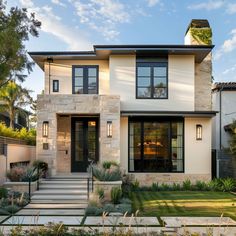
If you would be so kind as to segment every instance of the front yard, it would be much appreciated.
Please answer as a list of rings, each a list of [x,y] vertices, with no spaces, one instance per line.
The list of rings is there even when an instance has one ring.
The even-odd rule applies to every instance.
[[[130,196],[131,196],[133,211],[140,210],[139,215],[146,216],[158,216],[156,217],[165,216],[221,216],[222,212],[226,216],[228,216],[235,220],[236,220],[236,195],[229,193],[220,192],[180,191],[164,191],[160,192],[156,191],[141,191],[137,192],[132,192]]]

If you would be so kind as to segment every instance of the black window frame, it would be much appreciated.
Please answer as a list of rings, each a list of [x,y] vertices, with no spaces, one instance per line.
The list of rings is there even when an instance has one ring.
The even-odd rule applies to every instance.
[[[53,83],[53,92],[59,92],[59,80],[54,80],[52,81]],[[55,86],[56,82],[57,84],[57,89]]]
[[[168,89],[169,91],[168,84],[168,60],[166,59],[157,59],[156,61],[152,59],[153,60],[148,61],[147,59],[142,60],[138,59],[137,61],[136,59],[136,83],[135,87],[136,91],[136,99],[168,99],[169,94]],[[138,87],[139,89],[138,82],[138,69],[139,65],[141,67],[151,67],[151,96],[149,97],[142,97],[138,96]],[[154,76],[153,69],[154,67],[158,67],[158,65],[163,65],[159,67],[163,67],[164,64],[166,68],[166,97],[154,97],[154,88],[155,90],[154,83]]]
[[[72,68],[72,94],[79,94],[75,92],[75,69],[78,68],[82,68],[83,70],[83,93],[80,94],[91,94],[91,95],[98,94],[99,88],[99,66],[97,65],[73,65]],[[88,83],[88,69],[90,68],[95,68],[96,70],[96,93],[88,93],[89,88]]]
[[[184,118],[180,117],[142,117],[136,116],[138,117],[129,117],[128,120],[128,173],[185,173],[185,123]],[[169,122],[170,127],[171,127],[173,122],[182,122],[183,126],[182,143],[182,163],[183,167],[182,171],[148,171],[144,170],[138,171],[133,170],[135,171],[130,170],[130,123],[132,123],[133,122],[142,122],[141,129],[141,142],[143,141],[144,133],[144,123],[147,122]],[[172,146],[171,143],[171,138],[169,138],[170,145],[169,146],[169,160],[172,160],[171,153]],[[143,149],[142,145],[141,148],[141,161],[144,162]],[[173,130],[169,129],[169,136],[172,137],[172,131]]]

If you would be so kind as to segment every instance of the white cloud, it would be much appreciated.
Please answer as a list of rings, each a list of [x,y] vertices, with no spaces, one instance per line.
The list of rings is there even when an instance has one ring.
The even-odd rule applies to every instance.
[[[56,5],[63,6],[61,7],[66,7],[66,4],[63,3],[59,0],[51,0],[52,3]]]
[[[233,65],[233,66],[229,68],[222,72],[222,74],[226,75],[235,71],[236,71],[236,64]]]
[[[32,0],[20,0],[21,5],[24,7],[28,8],[29,13],[30,12],[34,12],[36,14],[36,18],[40,21],[42,22],[41,30],[45,32],[51,34],[55,36],[67,44],[69,50],[90,50],[92,49],[92,45],[90,41],[77,29],[71,28],[66,25],[63,24],[60,17],[54,14],[51,7],[45,5],[42,7],[38,7],[34,4]]]
[[[236,29],[233,29],[230,34],[231,34],[231,38],[228,39],[224,41],[223,45],[220,48],[216,53],[215,55],[215,59],[217,59],[221,58],[224,53],[228,53],[236,49]]]
[[[118,0],[114,1],[115,0],[89,0],[85,1],[79,0],[68,0],[72,3],[76,10],[76,13],[79,17],[80,23],[88,25],[90,28],[99,32],[108,40],[114,39],[120,33],[117,29],[118,24],[126,23],[130,21],[130,15],[126,9],[126,6]]]
[[[204,2],[196,4],[191,4],[193,5],[188,6],[188,9],[195,10],[202,10],[200,9],[209,10],[213,10],[221,8],[224,4],[224,1],[223,0],[219,0],[213,1],[215,0],[209,0],[208,2]]]
[[[226,12],[229,14],[233,14],[236,13],[236,3],[229,3],[227,6]]]
[[[146,0],[146,2],[147,2],[149,7],[152,7],[156,5],[161,1],[159,0]]]

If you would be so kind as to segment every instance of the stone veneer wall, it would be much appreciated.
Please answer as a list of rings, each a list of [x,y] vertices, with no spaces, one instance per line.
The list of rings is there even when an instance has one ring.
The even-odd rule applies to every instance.
[[[199,180],[204,181],[210,181],[211,179],[211,175],[209,174],[194,174],[176,173],[132,173],[133,177],[138,180],[141,186],[151,186],[153,182],[154,183],[158,183],[161,184],[163,183],[172,185],[173,183],[177,183],[182,184],[183,182],[184,181],[188,179],[193,183],[194,183]]]
[[[91,115],[97,114],[100,118],[100,127],[99,150],[100,155],[99,158],[100,162],[107,160],[111,160],[120,161],[120,97],[115,95],[74,95],[38,95],[37,106],[38,111],[37,116],[38,121],[37,130],[37,158],[45,161],[49,164],[50,175],[54,175],[59,171],[68,171],[70,166],[68,160],[70,157],[70,149],[68,153],[69,158],[62,154],[60,154],[59,147],[64,149],[70,146],[69,134],[67,129],[70,124],[67,119],[63,120],[61,116],[58,120],[57,114],[78,115]],[[42,127],[43,121],[49,121],[49,134],[48,138],[42,138]],[[113,121],[113,134],[112,138],[107,138],[107,121],[109,120]],[[43,150],[43,143],[49,143],[49,150]],[[65,163],[67,164],[63,167],[62,167]]]

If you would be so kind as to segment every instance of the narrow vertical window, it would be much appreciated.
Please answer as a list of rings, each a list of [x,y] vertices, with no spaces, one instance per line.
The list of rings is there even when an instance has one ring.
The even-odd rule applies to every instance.
[[[59,80],[53,80],[53,92],[59,92]]]

